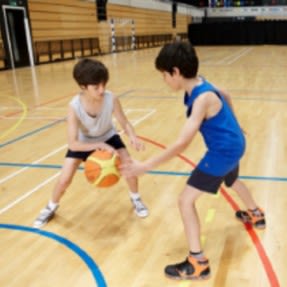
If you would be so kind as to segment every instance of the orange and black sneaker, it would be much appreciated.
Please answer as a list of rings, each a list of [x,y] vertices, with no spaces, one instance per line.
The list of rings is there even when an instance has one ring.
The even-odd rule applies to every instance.
[[[249,223],[253,225],[255,227],[259,229],[265,229],[266,225],[265,216],[263,211],[261,208],[257,208],[253,210],[248,210],[244,211],[242,210],[238,210],[235,215],[237,219],[238,219],[244,223]]]
[[[166,266],[165,271],[165,275],[169,278],[177,280],[199,280],[208,279],[210,275],[209,261],[205,258],[202,258],[198,259],[192,256],[188,256],[185,261],[172,265],[170,265]]]

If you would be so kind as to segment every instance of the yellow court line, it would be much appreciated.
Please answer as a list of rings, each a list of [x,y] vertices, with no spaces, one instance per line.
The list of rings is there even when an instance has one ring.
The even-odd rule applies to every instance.
[[[6,98],[10,98],[17,102],[22,108],[22,112],[21,116],[15,124],[0,135],[0,139],[2,139],[12,132],[17,129],[19,125],[20,125],[27,115],[27,111],[28,111],[27,107],[24,102],[21,101],[21,100],[14,97],[8,97]]]
[[[201,235],[200,240],[202,246],[203,248],[206,242],[206,236],[205,235]]]
[[[180,282],[181,283],[177,286],[180,287],[191,287],[191,282],[189,281],[184,281]]]
[[[205,223],[209,223],[212,222],[215,216],[215,214],[216,210],[212,208],[210,208],[209,210],[208,208],[207,214],[205,219]]]

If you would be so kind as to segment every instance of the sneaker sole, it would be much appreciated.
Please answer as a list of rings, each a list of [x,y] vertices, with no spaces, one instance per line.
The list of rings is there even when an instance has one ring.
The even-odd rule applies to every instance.
[[[211,274],[197,277],[192,276],[178,277],[171,276],[165,273],[165,276],[170,279],[178,281],[184,280],[188,280],[199,281],[207,280],[209,279],[211,275],[209,275]]]
[[[49,217],[46,221],[39,225],[35,224],[33,224],[33,227],[38,229],[44,226],[50,221],[54,218],[55,214],[55,212],[53,215]]]
[[[33,227],[37,229],[39,229],[44,226],[47,222],[44,223],[39,225],[35,224],[33,224]]]
[[[143,218],[148,217],[149,213],[147,212],[148,213],[141,215],[143,214],[140,214],[135,211],[134,212],[138,217]]]
[[[262,230],[266,228],[266,225],[261,225],[251,224],[253,223],[249,220],[245,220],[240,218],[236,216],[235,216],[238,221],[244,224],[247,224],[252,226],[257,229]]]

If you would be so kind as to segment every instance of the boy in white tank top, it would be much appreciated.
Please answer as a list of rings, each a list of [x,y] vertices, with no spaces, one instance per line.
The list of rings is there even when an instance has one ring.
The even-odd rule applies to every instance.
[[[74,67],[73,75],[75,80],[81,88],[81,92],[70,101],[67,120],[68,126],[68,149],[59,179],[55,186],[50,200],[45,208],[41,210],[40,214],[34,222],[34,227],[39,228],[52,219],[59,205],[60,200],[68,187],[72,181],[74,175],[79,166],[94,150],[99,149],[116,150],[119,155],[122,163],[128,161],[130,157],[125,145],[118,134],[112,122],[113,114],[129,138],[131,145],[138,151],[144,148],[143,144],[137,137],[132,126],[125,115],[121,106],[119,99],[114,96],[111,92],[105,90],[106,83],[108,82],[109,76],[108,70],[101,62],[90,59],[82,59]],[[129,195],[136,214],[140,217],[144,217],[148,216],[148,209],[143,203],[138,192],[138,181],[137,177],[131,177],[126,179],[129,189]]]

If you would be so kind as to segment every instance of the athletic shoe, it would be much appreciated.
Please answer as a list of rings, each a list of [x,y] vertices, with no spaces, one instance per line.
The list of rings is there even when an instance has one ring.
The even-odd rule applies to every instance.
[[[254,209],[256,210],[247,210],[245,211],[241,210],[237,211],[235,215],[237,219],[238,219],[244,223],[249,223],[253,225],[255,227],[259,229],[263,229],[266,227],[266,223],[264,213],[262,209],[258,208]]]
[[[169,278],[177,280],[201,280],[208,279],[210,275],[209,261],[205,258],[198,259],[192,256],[188,256],[185,261],[172,265],[170,265],[166,266],[165,271],[165,275]]]
[[[36,228],[41,228],[43,226],[54,217],[56,211],[58,207],[57,207],[54,209],[52,209],[48,206],[45,207],[45,208],[41,210],[39,216],[37,218],[34,222],[33,226]]]
[[[131,200],[134,207],[134,210],[137,215],[137,216],[142,217],[147,217],[149,213],[147,208],[143,203],[140,198],[136,198],[138,199],[133,199]]]

